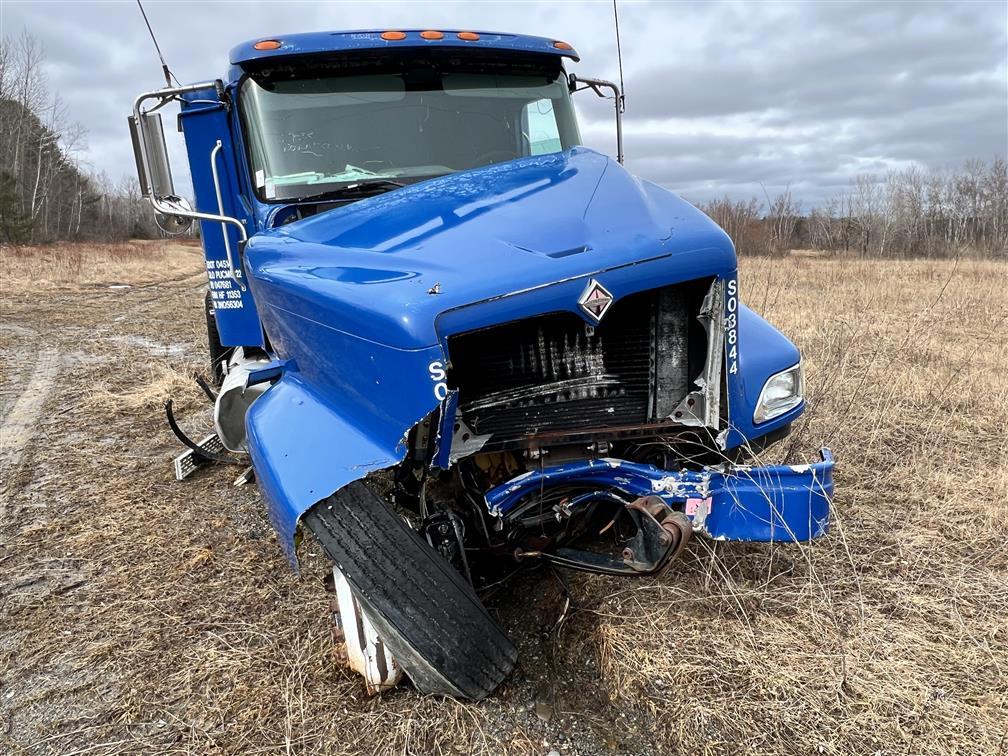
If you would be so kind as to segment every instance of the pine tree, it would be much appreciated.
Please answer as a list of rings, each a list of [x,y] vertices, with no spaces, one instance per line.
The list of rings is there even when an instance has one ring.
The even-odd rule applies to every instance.
[[[14,177],[3,170],[0,174],[0,242],[15,244],[26,242],[30,237],[32,226],[31,219],[23,215],[20,209],[20,201]]]

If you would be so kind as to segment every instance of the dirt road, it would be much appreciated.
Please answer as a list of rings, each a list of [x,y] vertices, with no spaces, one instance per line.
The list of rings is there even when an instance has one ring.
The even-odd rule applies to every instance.
[[[874,263],[804,260],[746,263],[745,297],[803,347],[813,393],[811,418],[790,441],[809,454],[825,440],[841,460],[832,534],[812,547],[692,543],[688,555],[660,582],[574,577],[575,610],[556,636],[539,636],[560,610],[560,595],[551,578],[533,578],[492,606],[521,647],[520,669],[497,695],[478,705],[422,698],[407,686],[374,700],[332,659],[322,562],[313,543],[303,545],[303,577],[293,575],[277,547],[254,486],[233,487],[234,469],[207,469],[178,484],[169,463],[179,449],[163,420],[163,400],[174,397],[183,426],[195,436],[209,427],[209,408],[187,374],[206,367],[200,258],[193,246],[149,245],[71,253],[3,250],[0,266],[0,751],[47,753],[326,751],[345,753],[753,753],[1006,753],[1008,713],[1008,358],[989,341],[993,327],[1004,333],[1007,307],[996,291],[1007,270],[992,263]]]

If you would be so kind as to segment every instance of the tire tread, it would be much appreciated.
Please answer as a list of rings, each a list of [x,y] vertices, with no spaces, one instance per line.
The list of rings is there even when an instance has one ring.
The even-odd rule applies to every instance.
[[[455,696],[478,700],[487,696],[509,675],[517,660],[517,649],[489,614],[465,578],[427,544],[401,517],[363,481],[356,481],[316,505],[304,515],[304,522],[348,581],[400,664],[422,692]]]

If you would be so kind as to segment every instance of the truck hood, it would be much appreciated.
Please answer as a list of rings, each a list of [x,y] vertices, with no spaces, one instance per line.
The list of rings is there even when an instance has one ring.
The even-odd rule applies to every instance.
[[[252,236],[245,251],[246,274],[268,330],[271,319],[292,314],[396,349],[419,349],[439,343],[438,316],[484,303],[594,276],[605,282],[605,272],[649,262],[637,281],[622,275],[616,298],[638,290],[703,276],[728,274],[735,269],[735,252],[726,234],[700,211],[667,190],[633,176],[613,160],[583,147],[564,152],[521,159],[425,181]],[[452,329],[461,330],[467,319],[451,317]],[[576,300],[568,308],[577,313]]]

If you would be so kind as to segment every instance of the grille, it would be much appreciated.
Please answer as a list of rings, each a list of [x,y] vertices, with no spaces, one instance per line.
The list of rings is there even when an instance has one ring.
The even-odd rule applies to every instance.
[[[600,324],[594,328],[572,313],[553,313],[454,336],[449,339],[453,381],[459,390],[460,410],[470,428],[477,434],[493,434],[495,440],[553,432],[619,425],[641,425],[667,415],[666,408],[680,401],[689,386],[687,344],[689,309],[683,297],[675,295],[675,286],[629,296],[615,303]]]

